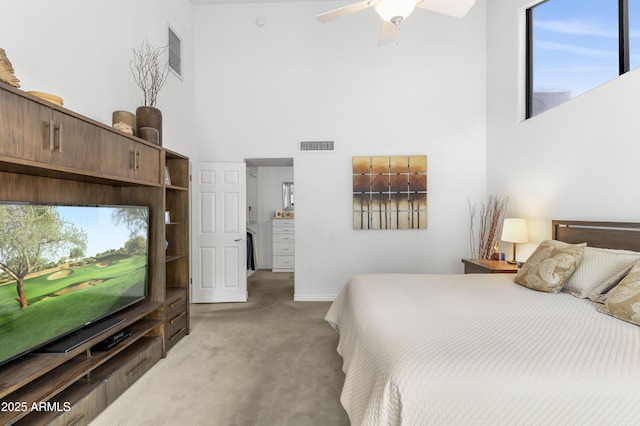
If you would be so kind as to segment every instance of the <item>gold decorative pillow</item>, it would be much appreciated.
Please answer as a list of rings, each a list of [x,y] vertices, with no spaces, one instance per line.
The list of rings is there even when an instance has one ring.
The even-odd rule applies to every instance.
[[[535,290],[551,293],[556,293],[560,292],[577,267],[583,255],[586,243],[574,244],[570,244],[553,240],[542,241],[515,276],[514,281],[519,284]]]
[[[609,293],[604,305],[599,311],[609,314],[615,317],[635,324],[640,326],[640,260],[633,267],[622,281],[613,289]]]

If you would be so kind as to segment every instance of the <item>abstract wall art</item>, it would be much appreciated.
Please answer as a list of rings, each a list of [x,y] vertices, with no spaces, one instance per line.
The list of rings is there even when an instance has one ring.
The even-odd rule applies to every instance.
[[[427,229],[427,155],[408,155],[406,156],[353,156],[353,228],[358,230],[371,229]]]

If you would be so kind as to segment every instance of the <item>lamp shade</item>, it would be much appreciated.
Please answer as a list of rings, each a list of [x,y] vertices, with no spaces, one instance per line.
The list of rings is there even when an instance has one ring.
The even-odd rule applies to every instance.
[[[397,25],[409,16],[413,11],[416,4],[416,0],[380,0],[375,3],[375,10],[383,20],[393,23]]]
[[[514,243],[523,243],[528,242],[528,234],[526,222],[524,219],[516,218],[508,218],[504,220],[501,238],[502,241]]]

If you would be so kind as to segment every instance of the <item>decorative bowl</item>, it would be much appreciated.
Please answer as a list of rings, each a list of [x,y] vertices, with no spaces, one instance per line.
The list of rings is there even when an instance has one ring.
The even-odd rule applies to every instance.
[[[28,91],[26,92],[30,94],[45,100],[59,106],[63,106],[63,99],[55,95],[43,92],[35,91]]]

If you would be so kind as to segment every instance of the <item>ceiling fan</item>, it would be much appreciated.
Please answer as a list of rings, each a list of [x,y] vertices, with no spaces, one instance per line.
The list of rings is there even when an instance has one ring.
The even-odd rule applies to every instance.
[[[421,8],[456,17],[463,17],[475,3],[475,0],[364,0],[337,9],[320,14],[316,17],[320,22],[325,23],[340,17],[366,9],[373,6],[378,14],[383,20],[383,22],[378,44],[381,45],[387,44],[395,41],[400,23],[404,21],[413,11],[415,7]]]

